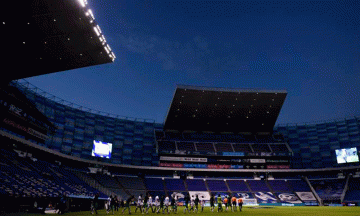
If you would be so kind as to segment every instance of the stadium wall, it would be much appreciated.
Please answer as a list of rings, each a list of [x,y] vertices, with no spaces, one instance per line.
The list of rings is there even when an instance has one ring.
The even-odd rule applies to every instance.
[[[360,116],[346,119],[336,120],[318,123],[306,124],[279,125],[274,128],[274,132],[277,132],[283,134],[289,145],[294,153],[291,163],[293,169],[306,168],[318,168],[339,167],[359,165],[359,163],[338,164],[336,158],[335,149],[349,148],[356,147],[359,152],[360,148]]]
[[[78,157],[85,159],[91,159],[109,163],[145,166],[158,166],[158,158],[156,153],[154,128],[162,128],[162,125],[156,124],[154,120],[129,118],[109,114],[84,108],[59,99],[40,90],[28,83],[13,82],[13,85],[17,86],[24,94],[28,99],[34,103],[40,112],[42,112],[56,128],[55,133],[43,143],[38,144],[65,154]],[[112,143],[113,147],[112,151],[112,155],[110,159],[102,158],[95,158],[91,156],[93,144],[93,140]]]
[[[13,84],[21,90],[29,100],[33,102],[36,106],[56,127],[55,133],[43,143],[38,144],[65,154],[86,159],[95,160],[117,164],[144,166],[159,166],[159,158],[156,153],[155,136],[154,129],[163,129],[163,125],[157,123],[153,120],[129,118],[109,114],[84,108],[65,101],[38,89],[27,82],[13,82]],[[338,165],[336,161],[335,149],[357,147],[360,151],[360,116],[347,119],[309,124],[279,125],[274,128],[274,132],[283,134],[294,153],[291,163],[293,169],[324,168],[351,166],[359,165],[359,163],[346,164]],[[105,142],[113,143],[112,159],[96,158],[91,156],[92,145],[93,140],[99,140]]]

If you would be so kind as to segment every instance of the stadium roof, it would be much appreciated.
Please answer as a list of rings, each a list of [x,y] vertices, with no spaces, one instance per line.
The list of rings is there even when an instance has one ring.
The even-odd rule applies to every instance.
[[[178,85],[165,120],[164,130],[208,132],[257,133],[268,133],[272,131],[287,94],[286,90],[268,90],[246,89],[213,88]]]
[[[5,1],[2,9],[4,10],[1,22],[3,50],[3,68],[8,68],[7,81],[61,71],[96,65],[113,62],[115,57],[94,17],[93,13],[89,7],[86,0],[31,0],[29,1]]]

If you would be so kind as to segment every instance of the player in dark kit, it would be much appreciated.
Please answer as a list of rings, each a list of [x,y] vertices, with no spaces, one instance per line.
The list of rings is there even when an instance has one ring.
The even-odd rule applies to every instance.
[[[229,208],[231,212],[232,208],[232,205],[230,196],[227,196],[228,201],[227,205],[226,209],[227,207],[227,211]]]
[[[117,200],[116,196],[114,196],[111,198],[110,205],[110,209],[112,212],[113,215],[114,213],[114,212],[116,204],[116,198]]]
[[[200,201],[198,197],[198,195],[196,195],[196,197],[194,201],[195,205],[195,208],[194,213],[195,211],[198,212],[198,205]]]
[[[210,209],[213,213],[215,207],[214,202],[215,204],[215,200],[214,195],[211,195],[210,202]]]
[[[172,206],[171,211],[175,213],[177,212],[176,198],[174,195],[171,200],[171,208]]]
[[[162,210],[164,211],[164,196],[161,196],[160,201],[160,206],[157,211],[156,213],[159,213],[161,209]]]
[[[149,196],[147,195],[146,194],[144,198],[143,207],[142,214],[144,214],[145,210],[148,215],[148,202]]]
[[[119,203],[120,205],[119,200],[115,194],[114,198],[115,206],[115,211],[118,211],[119,207]]]
[[[241,195],[240,198],[239,197],[238,202],[239,210],[242,211],[243,199]]]
[[[185,205],[184,212],[185,214],[186,212],[187,210],[189,214],[189,210],[188,206],[190,199],[189,194],[187,194],[184,199],[185,204],[184,207]]]
[[[232,212],[237,211],[236,204],[237,204],[236,201],[237,200],[234,194],[233,197],[231,199],[232,207],[232,211],[234,211]]]
[[[97,193],[96,193],[93,200],[93,205],[92,214],[98,214],[97,210],[98,208],[98,203],[99,195],[101,194]]]
[[[134,198],[134,196],[133,195],[129,197],[126,201],[125,207],[122,212],[123,215],[125,213],[123,212],[127,209],[128,209],[128,213],[131,214],[130,204],[131,202]]]

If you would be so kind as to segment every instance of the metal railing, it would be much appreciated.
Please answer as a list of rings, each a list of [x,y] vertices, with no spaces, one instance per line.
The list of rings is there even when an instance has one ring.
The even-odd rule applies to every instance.
[[[49,93],[44,91],[41,89],[35,86],[23,78],[22,80],[18,80],[14,81],[11,82],[12,85],[26,91],[28,91],[38,97],[43,97],[53,102],[58,103],[62,105],[67,106],[71,108],[97,115],[101,115],[103,116],[110,117],[118,119],[134,121],[141,122],[155,123],[155,120],[151,119],[138,118],[132,117],[123,116],[116,114],[109,113],[89,108],[77,104],[72,102],[67,101]]]

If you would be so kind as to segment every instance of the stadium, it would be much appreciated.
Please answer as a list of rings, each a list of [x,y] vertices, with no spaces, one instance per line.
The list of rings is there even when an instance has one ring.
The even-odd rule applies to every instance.
[[[136,203],[139,196],[164,197],[176,200],[178,206],[184,206],[187,194],[192,201],[197,195],[206,207],[203,214],[210,213],[210,196],[242,198],[244,203],[243,214],[289,215],[291,211],[298,211],[300,215],[316,215],[326,212],[330,215],[354,215],[360,202],[360,166],[359,162],[360,140],[360,117],[355,117],[303,124],[275,125],[288,94],[286,90],[224,88],[187,85],[177,85],[163,124],[147,119],[124,117],[78,106],[43,91],[22,78],[46,74],[102,64],[111,64],[116,58],[85,0],[58,1],[54,0],[37,0],[25,3],[24,11],[18,11],[27,19],[5,20],[2,26],[7,32],[15,32],[10,44],[18,44],[23,33],[18,30],[20,25],[32,37],[15,48],[7,47],[10,54],[16,50],[16,58],[23,61],[18,70],[4,77],[1,82],[1,121],[0,138],[2,142],[1,155],[1,213],[18,212],[23,213],[55,213],[64,199],[61,213],[76,214],[89,214],[95,196],[98,196],[99,214],[104,214],[109,197],[117,196],[120,210],[114,214],[120,214],[123,202],[134,196],[130,204]],[[14,55],[8,55],[4,62],[14,63]]]

